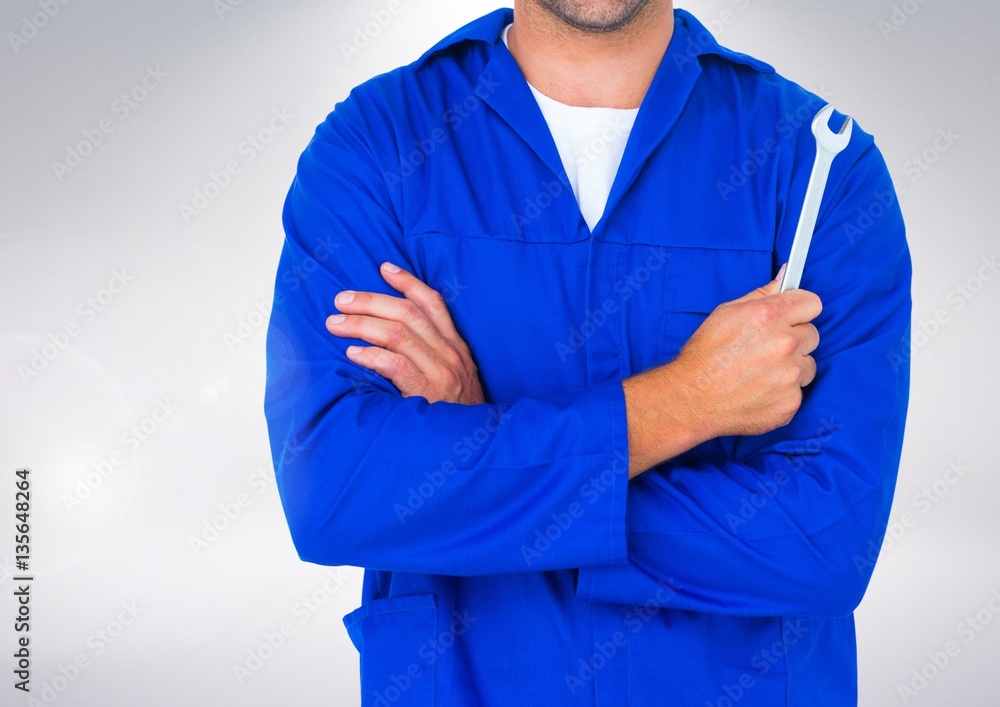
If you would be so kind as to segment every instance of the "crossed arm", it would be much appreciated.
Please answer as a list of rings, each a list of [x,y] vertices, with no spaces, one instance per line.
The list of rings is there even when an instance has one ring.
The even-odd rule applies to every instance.
[[[345,118],[349,103],[322,126],[302,158],[284,210],[285,238],[267,341],[268,369],[265,410],[283,508],[300,558],[320,564],[463,576],[577,568],[579,598],[641,605],[670,580],[677,609],[758,616],[847,614],[854,610],[869,580],[871,564],[855,562],[884,531],[900,456],[907,401],[910,264],[901,215],[893,202],[867,231],[850,230],[860,210],[893,189],[888,170],[870,141],[857,147],[834,178],[809,257],[815,281],[823,283],[823,301],[808,292],[776,294],[777,282],[718,307],[672,362],[622,381],[609,380],[578,390],[497,403],[484,400],[473,360],[439,295],[405,271],[390,272],[380,262],[407,263],[399,221],[381,172]],[[520,548],[558,512],[583,499],[586,512],[542,556],[527,562]],[[722,436],[732,453],[725,458],[682,453],[700,441]],[[340,244],[336,258],[316,262],[313,245],[329,236]],[[346,318],[322,325],[334,306]],[[618,460],[628,458],[629,474],[614,474]],[[328,298],[350,287],[355,300]],[[345,351],[345,337],[369,344]],[[822,347],[811,322],[815,319],[823,334]]]
[[[624,381],[629,447],[629,479],[714,437],[729,435],[758,435],[788,424],[802,402],[801,388],[814,380],[817,364],[810,354],[818,347],[819,333],[811,322],[823,310],[817,295],[800,289],[778,294],[781,271],[774,280],[735,301],[722,304],[707,319],[674,361]],[[329,316],[325,324],[332,335],[368,341],[372,346],[350,346],[345,350],[349,359],[389,379],[404,397],[421,396],[430,402],[483,403],[484,399],[472,353],[456,329],[442,295],[391,262],[382,264],[379,271],[387,284],[402,294],[402,298],[374,292],[340,291],[334,302],[340,313]]]

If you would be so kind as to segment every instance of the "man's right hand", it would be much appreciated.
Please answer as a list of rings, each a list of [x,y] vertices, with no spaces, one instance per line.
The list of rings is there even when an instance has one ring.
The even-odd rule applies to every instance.
[[[781,272],[776,279],[738,299],[719,305],[694,333],[673,361],[624,381],[630,445],[630,478],[707,440],[722,436],[763,434],[790,423],[802,402],[802,388],[812,382],[816,373],[816,362],[810,354],[818,347],[819,333],[811,323],[823,309],[818,295],[801,289],[779,293]]]

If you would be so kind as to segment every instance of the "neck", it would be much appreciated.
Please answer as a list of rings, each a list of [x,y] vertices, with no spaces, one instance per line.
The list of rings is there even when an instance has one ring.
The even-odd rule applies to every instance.
[[[570,25],[553,15],[534,0],[523,0],[514,4],[514,22],[508,33],[508,46],[528,82],[544,94],[560,102],[576,106],[622,108],[639,108],[661,61],[674,31],[672,0],[651,0],[627,25],[609,32],[586,31]]]

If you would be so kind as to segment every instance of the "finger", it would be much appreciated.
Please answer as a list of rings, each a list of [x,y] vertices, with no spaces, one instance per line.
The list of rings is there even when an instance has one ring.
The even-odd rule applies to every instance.
[[[784,310],[781,316],[787,324],[794,325],[810,322],[820,315],[823,308],[821,299],[815,293],[805,290],[799,289],[780,293],[776,296],[783,302]]]
[[[800,366],[801,373],[799,383],[800,387],[804,387],[812,383],[816,376],[817,368],[815,360],[812,356],[804,356]]]
[[[734,302],[741,302],[759,299],[779,293],[782,276],[786,270],[787,264],[783,264],[779,270],[776,276],[773,280],[762,286],[733,301]]]
[[[326,322],[327,330],[334,335],[347,338],[356,338],[383,348],[406,357],[423,372],[438,370],[440,364],[431,347],[419,336],[401,322],[362,315],[351,315],[342,314],[329,316]]]
[[[334,303],[340,311],[346,314],[364,315],[403,323],[433,347],[437,344],[444,344],[444,338],[420,307],[415,303],[405,298],[378,293],[364,292],[347,290],[339,293],[335,298]]]
[[[797,350],[801,355],[808,355],[814,352],[818,346],[820,341],[820,336],[817,328],[812,323],[805,323],[794,326],[793,329],[800,342],[799,346]]]
[[[335,303],[341,312],[359,315],[370,316],[388,321],[400,322],[424,342],[432,355],[448,363],[454,363],[456,358],[463,362],[462,351],[467,359],[472,356],[462,339],[450,340],[439,331],[418,304],[406,298],[370,292],[348,291],[340,292],[335,299]],[[430,360],[425,357],[419,357],[415,359],[425,372],[433,370],[426,367]]]
[[[379,374],[393,383],[404,397],[416,395],[426,386],[426,379],[413,363],[404,356],[380,347],[370,346],[366,347],[358,346],[349,346],[346,350],[347,357],[354,362]]]
[[[412,274],[393,264],[387,262],[382,264],[380,271],[386,282],[410,300],[417,304],[443,336],[453,342],[460,340],[464,342],[459,335],[454,325],[450,312],[442,295]]]

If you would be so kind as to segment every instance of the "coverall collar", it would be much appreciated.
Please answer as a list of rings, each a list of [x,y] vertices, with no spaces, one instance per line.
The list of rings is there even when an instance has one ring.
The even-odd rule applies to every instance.
[[[774,69],[764,62],[721,46],[707,29],[688,11],[674,8],[674,30],[666,51],[640,107],[601,220],[594,228],[595,235],[602,228],[616,204],[638,175],[643,164],[665,137],[681,113],[702,71],[700,56],[713,55],[751,67],[764,73],[774,73]],[[415,62],[418,70],[435,54],[449,51],[463,42],[478,42],[489,46],[488,59],[481,73],[471,82],[475,88],[481,85],[502,86],[501,90],[486,92],[483,98],[528,144],[559,180],[568,185],[569,181],[550,131],[520,68],[500,38],[503,28],[513,21],[513,8],[500,8],[455,31],[430,48]],[[589,232],[581,214],[580,227],[585,234]]]

